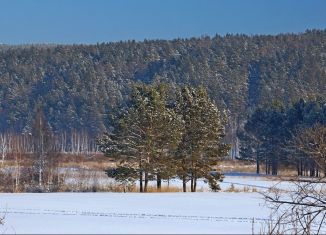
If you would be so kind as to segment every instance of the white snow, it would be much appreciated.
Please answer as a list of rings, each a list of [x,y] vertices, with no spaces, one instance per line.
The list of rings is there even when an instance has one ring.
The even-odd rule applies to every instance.
[[[258,234],[262,226],[268,220],[270,211],[264,204],[263,196],[258,193],[207,192],[209,187],[204,182],[200,182],[199,187],[205,188],[205,192],[191,193],[64,193],[56,193],[30,194],[26,193],[16,194],[0,193],[0,216],[5,214],[5,225],[0,227],[0,233],[22,233],[26,234],[51,233],[97,234],[102,233],[140,233],[161,234],[174,233],[198,234],[213,233],[252,233],[253,221],[255,230]],[[250,186],[263,191],[277,182],[260,177],[227,176],[221,186],[225,191],[232,183],[237,189]],[[180,181],[172,181],[171,183],[180,185]],[[282,186],[287,187],[286,183]]]
[[[171,233],[194,233],[198,234],[209,233],[251,233],[252,221],[255,217],[257,229],[268,217],[268,209],[263,206],[263,201],[260,194],[254,193],[208,193],[154,193],[150,194],[128,193],[62,193],[40,194],[0,194],[1,208],[1,213],[5,215],[5,225],[0,227],[2,233],[57,233],[98,233]]]

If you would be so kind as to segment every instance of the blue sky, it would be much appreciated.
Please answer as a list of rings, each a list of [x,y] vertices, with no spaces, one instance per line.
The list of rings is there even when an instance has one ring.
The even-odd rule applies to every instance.
[[[212,36],[216,34],[224,35],[228,33],[263,34],[273,34],[289,32],[302,32],[308,29],[326,29],[326,0],[113,0],[0,0],[0,43],[13,44],[42,43],[59,43],[63,44],[82,43],[90,44],[95,43],[133,39],[137,40],[150,39],[169,39],[208,35]]]

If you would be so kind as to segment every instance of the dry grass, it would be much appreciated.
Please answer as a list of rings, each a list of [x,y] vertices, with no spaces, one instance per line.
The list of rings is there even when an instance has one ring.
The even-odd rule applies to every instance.
[[[216,170],[224,173],[229,172],[233,172],[252,173],[256,173],[256,162],[251,161],[233,160],[223,160],[216,166]],[[279,166],[278,176],[285,177],[283,176],[293,177],[297,176],[297,171],[295,166]],[[265,164],[261,162],[260,167],[260,173],[263,174],[265,173]]]
[[[282,177],[286,176],[284,177],[297,177],[298,173],[297,175],[297,169],[296,171],[295,167],[281,167],[279,171],[279,172],[278,176]]]
[[[57,191],[62,192],[125,192],[138,193],[140,188],[134,185],[130,186],[125,186],[120,184],[114,183],[108,184],[110,185],[89,184],[85,184],[81,183],[74,186],[74,187],[66,185],[64,185]],[[169,186],[171,187],[163,186],[159,191],[156,187],[152,186],[149,186],[146,193],[163,193],[178,192],[182,192],[182,188],[181,187]]]
[[[115,167],[116,165],[115,159],[106,157],[102,153],[90,154],[70,154],[61,154],[58,156],[58,160],[60,167],[73,168],[79,168],[93,170],[104,170],[111,167]],[[255,173],[256,171],[256,163],[252,161],[230,160],[223,160],[218,163],[219,164],[215,167],[217,171],[224,172],[232,172]],[[279,176],[296,176],[297,174],[295,167],[287,167],[281,166],[279,172]],[[29,154],[24,154],[21,159],[21,166],[30,166],[32,162],[32,156]],[[4,167],[15,166],[15,160],[14,156],[8,155],[4,163]],[[261,164],[261,168],[260,170],[262,174],[265,172],[264,164]]]
[[[69,168],[70,167],[87,169],[92,170],[104,170],[111,167],[115,167],[116,166],[116,162],[111,158],[106,157],[102,154],[97,153],[99,154],[91,155],[80,155],[66,154],[61,156],[60,159],[60,166]]]
[[[108,158],[99,153],[98,154],[90,155],[86,155],[78,154],[80,155],[68,154],[59,154],[57,157],[58,162],[61,167],[67,167],[67,168],[71,167],[89,169],[99,170],[103,170],[116,165],[114,159]],[[32,165],[33,161],[33,156],[30,154],[22,154],[20,162],[21,166],[23,166],[28,167]],[[3,168],[16,166],[15,156],[11,154],[8,154],[3,164]]]
[[[245,192],[247,193],[252,192],[257,192],[257,189],[254,187],[245,186],[241,187],[235,187],[234,184],[231,184],[229,188],[225,189],[224,192],[236,192],[234,193]]]
[[[129,186],[127,187],[117,183],[110,183],[105,181],[108,179],[104,172],[105,169],[111,168],[116,166],[115,159],[109,158],[100,153],[96,154],[86,155],[61,154],[55,157],[58,162],[59,175],[53,176],[57,178],[54,187],[50,190],[64,192],[70,191],[77,192],[137,192],[140,190],[135,186]],[[8,155],[5,160],[3,165],[3,169],[0,169],[0,191],[5,192],[22,191],[20,192],[26,191],[26,185],[30,184],[30,176],[26,175],[26,170],[31,168],[33,160],[32,155],[25,154],[21,156],[20,166],[22,171],[19,187],[15,187],[13,171],[17,168],[17,163],[14,155]],[[216,166],[216,170],[223,173],[232,172],[255,173],[256,169],[256,162],[233,160],[223,160]],[[281,180],[297,179],[295,168],[280,167],[279,174],[277,177]],[[156,186],[149,186],[147,191],[151,193],[162,192],[182,192],[182,187],[170,186],[162,186],[161,190],[157,190]],[[233,186],[225,190],[227,192],[254,192],[258,189],[244,186],[243,188],[235,187]],[[262,175],[265,171],[264,166],[262,163],[261,168]],[[267,176],[265,177],[275,180],[275,176]],[[199,188],[197,192],[206,191],[202,188]],[[191,189],[187,189],[188,193]]]
[[[256,171],[256,167],[255,163],[247,161],[231,160],[224,160],[220,162],[219,163],[216,167],[217,171],[224,172],[240,172],[249,173],[253,173]]]
[[[181,187],[171,186],[162,186],[160,190],[156,189],[158,188],[154,186],[150,186],[147,188],[147,192],[152,193],[159,193],[176,192],[182,192],[182,188]],[[138,190],[139,192],[139,188],[137,188]]]

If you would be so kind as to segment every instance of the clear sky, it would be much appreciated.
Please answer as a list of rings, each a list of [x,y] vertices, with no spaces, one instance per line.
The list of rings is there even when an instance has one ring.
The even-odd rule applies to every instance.
[[[263,34],[273,34],[289,32],[303,32],[307,29],[326,29],[326,0],[0,0],[0,43],[11,44],[42,43],[59,43],[63,44],[80,43],[90,44],[95,43],[133,39],[137,40],[150,39],[169,39],[208,35],[212,36],[216,34],[224,35],[228,33]]]

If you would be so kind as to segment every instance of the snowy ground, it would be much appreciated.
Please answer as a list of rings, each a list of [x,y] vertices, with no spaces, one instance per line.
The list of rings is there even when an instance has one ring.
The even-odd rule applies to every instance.
[[[5,215],[5,226],[0,227],[3,233],[95,233],[194,233],[198,234],[207,233],[251,233],[253,217],[255,219],[255,226],[258,231],[260,226],[268,217],[268,209],[263,206],[263,201],[260,195],[256,193],[156,193],[150,194],[124,193],[53,193],[49,194],[0,194],[1,210]]]
[[[252,233],[253,222],[254,218],[254,229],[258,233],[269,217],[269,210],[264,205],[264,201],[259,193],[241,193],[221,192],[217,193],[205,192],[197,193],[150,193],[146,194],[132,193],[82,193],[4,194],[0,194],[0,214],[5,215],[5,225],[0,227],[0,233],[66,233],[98,233],[176,233],[194,233],[198,234],[209,233]],[[224,181],[221,185],[222,189],[227,189],[232,183],[236,188],[251,187],[264,191],[277,182],[261,177],[248,177],[227,175]],[[200,187],[207,189],[207,184],[201,182]],[[288,187],[286,181],[281,187]]]

